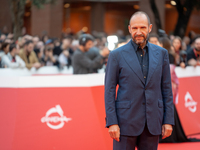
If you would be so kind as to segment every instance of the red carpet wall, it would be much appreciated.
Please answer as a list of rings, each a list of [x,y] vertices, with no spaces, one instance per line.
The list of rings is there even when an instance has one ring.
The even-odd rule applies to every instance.
[[[92,75],[40,76],[8,77],[0,77],[0,130],[0,149],[5,150],[53,150],[106,150],[112,150],[112,140],[109,138],[108,131],[105,127],[104,91],[104,74],[92,74]],[[179,91],[179,95],[176,106],[184,129],[187,135],[191,134],[200,133],[200,118],[198,115],[200,114],[199,105],[200,99],[199,95],[200,75],[200,68],[188,68],[184,70],[178,67],[176,71],[178,75],[180,84]]]

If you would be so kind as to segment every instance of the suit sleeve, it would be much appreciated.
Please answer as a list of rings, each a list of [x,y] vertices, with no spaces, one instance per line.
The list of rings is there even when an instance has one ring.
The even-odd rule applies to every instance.
[[[161,85],[162,93],[164,108],[164,113],[163,124],[169,124],[174,125],[174,115],[173,100],[172,89],[171,85],[171,81],[170,68],[169,63],[168,52],[166,51],[163,62],[163,67],[162,78]]]
[[[109,127],[111,125],[118,124],[118,120],[117,118],[115,105],[116,91],[116,87],[118,83],[119,69],[118,63],[112,52],[109,55],[109,56],[106,69],[105,80],[105,100],[106,118],[106,127]]]

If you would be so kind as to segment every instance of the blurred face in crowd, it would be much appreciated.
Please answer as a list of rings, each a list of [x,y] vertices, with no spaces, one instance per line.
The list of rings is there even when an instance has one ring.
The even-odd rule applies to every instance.
[[[13,57],[17,55],[17,49],[15,48],[13,48],[11,52],[10,52]]]
[[[129,31],[132,37],[132,39],[135,43],[141,47],[144,47],[146,43],[147,39],[148,36],[151,31],[152,27],[151,23],[150,25],[149,25],[147,17],[143,14],[137,14],[133,16],[132,17],[130,21],[129,30]]]
[[[10,47],[9,43],[3,50],[4,50],[4,51],[6,55],[9,51],[9,45]]]
[[[26,47],[27,52],[30,53],[33,51],[34,47],[33,43],[29,43]]]
[[[156,37],[150,37],[149,40],[149,42],[153,44],[158,45],[158,38]]]
[[[173,41],[173,46],[175,50],[175,51],[179,51],[181,48],[181,41],[179,39],[175,38]]]
[[[71,44],[71,40],[69,39],[63,39],[62,41],[62,45],[63,49],[68,49],[69,48]]]
[[[6,43],[12,43],[12,40],[8,38],[7,38],[3,41]]]
[[[89,49],[93,47],[93,41],[89,40],[89,42],[88,40],[84,47],[84,51],[89,51]]]
[[[200,52],[200,38],[197,38],[195,41],[195,49]]]
[[[6,38],[6,35],[2,34],[0,38],[3,42]]]
[[[39,41],[39,39],[36,35],[34,38],[33,36],[33,43],[35,47]]]

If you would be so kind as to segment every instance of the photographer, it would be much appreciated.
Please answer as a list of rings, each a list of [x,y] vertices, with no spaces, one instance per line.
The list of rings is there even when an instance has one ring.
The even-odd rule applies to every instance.
[[[86,51],[87,53],[91,47],[92,48],[93,47],[93,43],[94,39],[91,35],[87,34],[84,34],[80,36],[79,41],[79,47],[74,53],[72,61],[72,64],[74,71],[73,73],[76,74],[83,74],[94,73],[90,70],[97,69],[102,66],[103,61],[104,63],[104,58],[108,56],[109,52],[110,51],[106,48],[105,48],[92,60],[86,55]]]
[[[45,50],[44,51],[44,55],[42,59],[43,64],[46,66],[53,66],[56,62],[56,60],[53,55],[53,47],[49,46],[46,46]]]

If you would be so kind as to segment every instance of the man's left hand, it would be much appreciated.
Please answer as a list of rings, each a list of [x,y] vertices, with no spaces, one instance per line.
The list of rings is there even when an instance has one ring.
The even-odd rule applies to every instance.
[[[172,134],[172,129],[173,131],[172,127],[173,126],[169,124],[165,124],[163,125],[162,126],[162,139],[164,139],[168,137]]]

